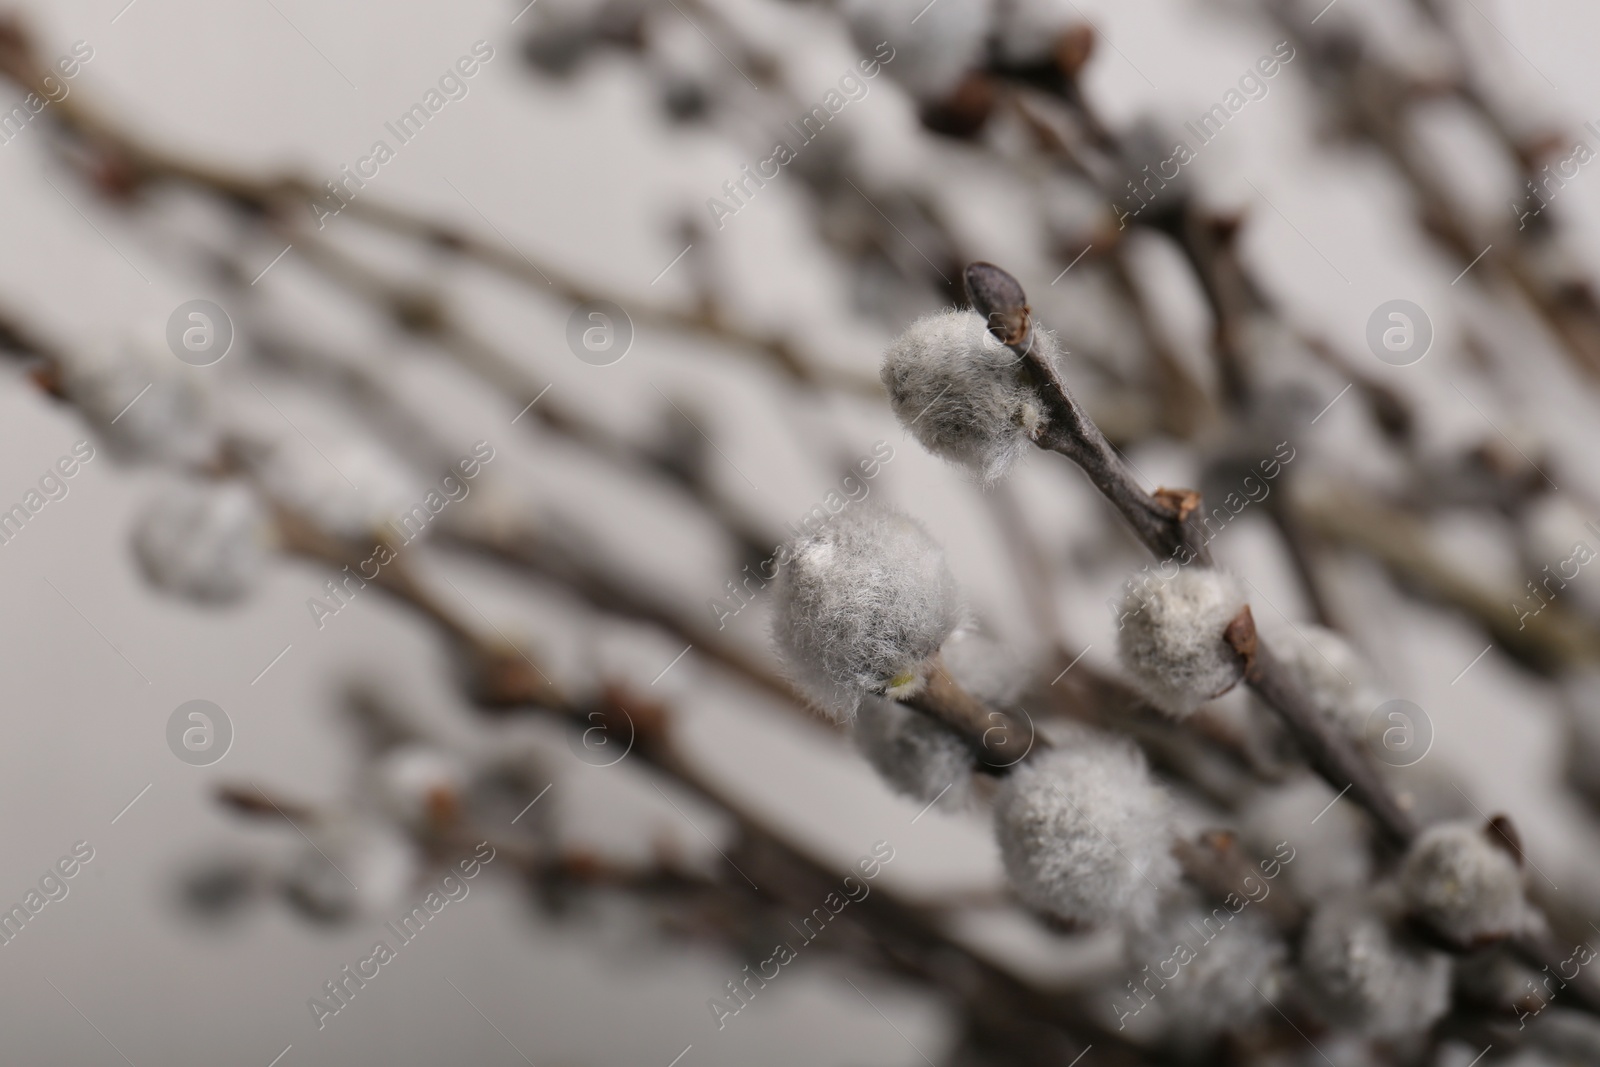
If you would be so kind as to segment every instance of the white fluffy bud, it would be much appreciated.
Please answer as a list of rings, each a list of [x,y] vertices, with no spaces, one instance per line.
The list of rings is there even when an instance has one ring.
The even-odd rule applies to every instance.
[[[309,842],[283,877],[282,890],[290,903],[316,922],[346,921],[359,913],[382,915],[393,912],[412,892],[423,862],[412,842],[386,823],[343,822],[315,832],[315,844]]]
[[[854,745],[893,790],[924,804],[941,797],[946,798],[941,806],[964,806],[969,796],[974,764],[972,751],[958,734],[930,717],[898,703],[870,697],[861,702],[853,734]]]
[[[1209,911],[1187,902],[1161,916],[1157,922],[1130,937],[1128,948],[1133,983],[1149,992],[1170,1029],[1186,1034],[1195,1030],[1205,1035],[1242,1030],[1272,1009],[1265,997],[1277,1001],[1288,949],[1266,921],[1253,912],[1235,912],[1221,906]]]
[[[966,691],[989,705],[1008,705],[1016,703],[1021,693],[1042,668],[1030,663],[980,621],[964,625],[952,634],[941,650],[941,657],[950,676]]]
[[[1069,0],[1002,0],[998,10],[996,38],[1001,56],[1010,63],[1036,63],[1049,58],[1060,37],[1068,28],[1083,21],[1082,15],[1077,12]]]
[[[996,832],[1003,863],[1017,894],[1030,905],[1069,920],[1091,923],[1119,920],[1148,922],[1161,896],[1175,881],[1178,868],[1170,853],[1173,831],[1168,798],[1151,778],[1141,753],[1129,743],[1085,735],[1070,739],[1069,746],[1039,753],[1018,766],[1007,778],[995,797]]]
[[[1295,631],[1274,632],[1273,650],[1313,704],[1327,719],[1348,736],[1359,739],[1364,736],[1368,717],[1382,703],[1382,696],[1373,683],[1371,668],[1363,656],[1339,634],[1322,626],[1306,625]]]
[[[1261,789],[1250,798],[1240,814],[1244,839],[1261,855],[1271,854],[1281,842],[1288,842],[1294,850],[1294,859],[1283,866],[1283,874],[1297,896],[1310,901],[1327,899],[1357,890],[1369,883],[1372,868],[1369,824],[1363,811],[1347,797],[1343,798],[1321,778],[1310,773]]]
[[[996,481],[1027,450],[1048,419],[1044,407],[1019,358],[988,331],[984,317],[969,309],[946,309],[918,319],[887,347],[880,374],[897,417],[930,452],[975,471],[986,484]],[[1054,362],[1059,349],[1050,332],[1034,327],[1034,343],[1048,361]]]
[[[366,542],[386,523],[405,524],[407,538],[422,532],[449,503],[436,489],[425,497],[406,468],[391,453],[359,437],[327,446],[318,452],[293,439],[281,440],[259,472],[271,496],[333,536]]]
[[[993,15],[994,0],[941,0],[931,5],[924,0],[846,0],[841,6],[857,45],[869,53],[886,41],[895,51],[884,69],[919,99],[938,100],[951,93],[966,72],[981,65]]]
[[[1187,716],[1201,704],[1230,690],[1242,677],[1244,664],[1224,639],[1224,630],[1247,603],[1241,583],[1231,575],[1203,567],[1186,567],[1171,579],[1130,594],[1124,601],[1118,643],[1122,663],[1142,692],[1158,707],[1178,717]]]
[[[422,830],[438,830],[452,825],[463,812],[466,777],[462,764],[448,752],[423,744],[406,744],[385,753],[376,763],[375,774],[378,797],[384,809],[406,826]]]
[[[1320,906],[1308,923],[1300,951],[1301,969],[1312,1006],[1330,1023],[1351,1028],[1372,1037],[1396,1037],[1426,1030],[1446,1012],[1449,1004],[1451,966],[1447,955],[1407,941],[1375,907],[1373,900],[1356,897]]]
[[[237,483],[207,484],[183,483],[171,487],[150,501],[135,520],[132,542],[134,553],[147,579],[158,588],[203,603],[224,603],[237,600],[251,589],[263,567],[272,532],[265,514],[249,489]]]
[[[882,508],[858,506],[840,514],[819,531],[793,544],[775,594],[774,642],[800,684],[832,717],[849,721],[865,694],[906,695],[921,685],[927,661],[937,653],[962,618],[957,587],[941,549],[914,519]]]
[[[201,372],[181,365],[168,353],[131,340],[119,346],[115,353],[92,357],[65,356],[61,370],[66,393],[117,453],[133,458],[197,466],[215,458],[219,437],[212,412],[211,396],[202,386]]]
[[[1522,871],[1512,855],[1488,837],[1497,831],[1464,821],[1432,826],[1413,843],[1401,867],[1400,884],[1405,901],[1414,912],[1441,933],[1463,945],[1502,938],[1520,930],[1525,920]]]

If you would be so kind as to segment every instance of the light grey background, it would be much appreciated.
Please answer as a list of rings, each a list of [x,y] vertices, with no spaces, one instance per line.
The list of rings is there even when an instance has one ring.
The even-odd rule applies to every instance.
[[[0,957],[0,1022],[10,1063],[121,1063],[87,1018],[134,1064],[266,1064],[292,1043],[283,1065],[522,1061],[444,979],[450,977],[533,1063],[664,1066],[692,1042],[685,1064],[914,1064],[920,1056],[830,970],[807,962],[718,1035],[704,1004],[738,968],[730,959],[660,946],[625,916],[553,929],[487,876],[321,1033],[313,1029],[305,998],[372,943],[377,921],[334,932],[309,929],[277,907],[216,933],[188,927],[173,907],[173,877],[182,864],[213,849],[281,850],[292,841],[224,818],[208,799],[214,781],[257,778],[315,798],[347,789],[351,752],[332,722],[332,686],[361,668],[389,679],[443,729],[484,744],[445,685],[441,656],[425,629],[373,595],[316,632],[303,605],[322,577],[302,564],[278,565],[267,588],[238,611],[204,612],[148,593],[130,562],[126,524],[152,480],[102,454],[0,554],[0,903],[17,898],[77,839],[91,842],[96,858]],[[663,130],[635,74],[609,59],[571,85],[540,83],[522,67],[514,3],[261,0],[121,0],[19,3],[50,55],[86,39],[96,54],[74,84],[151,137],[265,173],[289,167],[324,175],[353,160],[476,39],[492,41],[497,58],[370,186],[379,195],[482,229],[479,210],[523,247],[622,293],[681,294],[682,275],[649,284],[680,248],[670,218],[698,206],[751,154],[694,130]],[[1417,238],[1397,187],[1371,158],[1314,144],[1318,132],[1293,64],[1194,165],[1211,195],[1249,208],[1248,252],[1295,315],[1358,353],[1371,308],[1402,296],[1431,310],[1435,350],[1417,367],[1373,369],[1432,400],[1428,433],[1436,442],[1482,435],[1482,417],[1448,388],[1469,294],[1449,284],[1457,269]],[[888,796],[848,754],[721,686],[690,657],[663,682],[683,703],[690,738],[717,770],[819,848],[845,862],[882,837],[900,852],[886,877],[908,890],[994,883],[994,850],[979,822],[929,817]],[[0,297],[64,342],[94,347],[161,326],[173,306],[211,293],[149,228],[105,209],[48,161],[35,130],[0,148]],[[1458,687],[1449,681],[1480,650],[1475,632],[1417,609],[1389,604],[1365,640],[1399,691],[1434,714],[1441,758],[1517,817],[1539,862],[1565,890],[1593,885],[1592,850],[1555,851],[1571,829],[1549,780],[1558,740],[1550,707],[1494,652]],[[566,309],[481,279],[460,294],[475,319],[518,350],[571,401],[625,424],[653,408],[653,385],[693,387],[755,489],[730,476],[729,487],[775,518],[801,515],[831,484],[788,440],[766,431],[785,394],[721,355],[644,332],[617,367],[589,368],[564,351]],[[494,398],[431,391],[441,375],[402,340],[326,307],[292,253],[267,274],[264,312],[310,316],[325,339],[390,358],[409,388],[443,406],[462,445],[482,436],[507,446],[489,478],[578,502],[642,573],[670,570],[680,595],[698,601],[718,589],[725,564],[689,527],[639,530],[655,502],[598,485],[572,457],[523,442]],[[1110,41],[1093,63],[1090,90],[1119,121],[1152,111],[1181,122],[1213,103],[1274,38],[1224,4],[1082,0]],[[846,298],[802,225],[800,190],[774,186],[713,241],[753,320],[797,325],[857,366],[871,367],[883,335],[845,315]],[[879,437],[898,449],[877,489],[930,521],[983,610],[1004,623],[1020,603],[971,486],[918,451],[882,412],[844,404],[826,414],[863,453]],[[1482,25],[1505,82],[1570,129],[1600,115],[1593,4],[1477,2],[1516,48]],[[578,836],[629,848],[660,831],[699,851],[703,842],[625,766],[602,771],[552,758],[557,802]],[[1574,476],[1594,484],[1588,403],[1550,353],[1531,351],[1516,393],[1475,397],[1507,432],[1561,439]],[[86,429],[9,370],[0,393],[0,504],[10,506]],[[983,187],[959,149],[933,150],[911,135],[907,99],[883,78],[842,119],[881,139],[880,165]],[[558,661],[578,663],[594,632],[559,604],[460,567],[452,573],[483,609],[520,625]],[[162,730],[173,707],[198,697],[222,704],[237,728],[233,751],[214,768],[188,768],[167,752]],[[1042,286],[1052,273],[1000,208],[976,204],[967,223],[978,246]],[[823,91],[853,56],[803,12],[786,15],[792,60]],[[1033,460],[1020,483],[1065,538],[1088,499],[1079,486]],[[1264,535],[1244,528],[1225,548],[1291,614],[1296,602]],[[875,986],[872,999],[930,1053],[946,1038],[936,1006]],[[645,682],[678,651],[667,640],[635,634],[598,647]],[[1025,927],[996,922],[971,937],[1047,970],[1063,963]],[[1586,172],[1558,205],[1591,251],[1600,232],[1600,179]],[[1064,605],[1098,658],[1110,645],[1099,589]],[[350,434],[331,407],[295,397],[291,409],[322,444]],[[1359,430],[1348,406],[1319,423],[1307,451],[1337,446]],[[1478,157],[1444,122],[1439,150],[1472,183]],[[1134,458],[1154,480],[1183,481],[1182,458],[1155,452]],[[1478,566],[1493,567],[1469,532],[1455,535]],[[263,268],[280,249],[263,243],[240,253]],[[1484,174],[1483,211],[1509,211]],[[741,636],[760,643],[762,619],[740,617]],[[214,369],[244,375],[242,355]]]

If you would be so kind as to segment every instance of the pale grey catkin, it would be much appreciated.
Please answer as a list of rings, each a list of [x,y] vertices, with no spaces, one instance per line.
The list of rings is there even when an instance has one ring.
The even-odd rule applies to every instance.
[[[1139,929],[1128,940],[1128,953],[1133,982],[1151,996],[1169,1030],[1213,1034],[1246,1028],[1272,1009],[1264,997],[1276,1001],[1283,982],[1288,947],[1260,916],[1243,908],[1236,913],[1221,904],[1209,911],[1190,900],[1164,912],[1152,925]]]
[[[1338,633],[1318,625],[1304,625],[1297,628],[1273,628],[1270,634],[1274,651],[1318,711],[1349,737],[1364,738],[1368,720],[1384,698],[1373,681],[1372,669],[1363,655]]]
[[[958,734],[927,715],[897,703],[869,696],[860,704],[853,734],[854,745],[894,791],[926,804],[941,799],[940,807],[962,807],[970,797],[974,760],[971,750]]]
[[[267,516],[249,489],[238,483],[202,484],[181,482],[156,495],[137,516],[132,535],[133,553],[147,579],[159,589],[202,603],[224,603],[236,600],[250,591],[264,566],[271,534]]]
[[[1310,902],[1342,896],[1368,884],[1372,869],[1370,824],[1364,811],[1334,790],[1320,777],[1307,771],[1284,782],[1266,786],[1255,792],[1240,809],[1241,834],[1258,855],[1269,855],[1278,842],[1290,842],[1294,850],[1294,860],[1284,866],[1283,876],[1295,895]]]
[[[1493,830],[1470,822],[1453,822],[1431,826],[1411,846],[1400,869],[1400,887],[1411,911],[1449,938],[1464,945],[1505,937],[1521,929],[1526,916],[1521,869],[1512,855],[1489,838]]]
[[[946,309],[917,319],[886,349],[881,375],[897,418],[931,452],[974,471],[983,483],[994,483],[1026,451],[1047,422],[1046,410],[1019,357],[990,334],[983,316],[969,309]],[[1035,326],[1033,342],[1050,362],[1058,357],[1058,345],[1051,333]]]
[[[214,460],[220,440],[214,393],[196,369],[180,365],[164,347],[158,349],[140,336],[110,348],[68,352],[62,356],[61,369],[64,389],[114,452],[127,458],[194,467]]]
[[[1325,903],[1313,913],[1301,943],[1299,960],[1304,989],[1312,1008],[1328,1022],[1372,1037],[1393,1038],[1426,1030],[1448,1010],[1451,970],[1449,956],[1411,941],[1398,927],[1389,902],[1377,894],[1363,894]]]
[[[1015,891],[1026,903],[1069,920],[1092,924],[1118,920],[1145,922],[1153,915],[1162,894],[1174,883],[1178,870],[1170,853],[1173,831],[1169,799],[1150,776],[1142,754],[1132,744],[1085,734],[1064,747],[1037,754],[1009,774],[995,797],[995,825],[1002,861]]]
[[[1185,717],[1201,704],[1230,690],[1242,677],[1244,664],[1224,640],[1225,629],[1247,603],[1241,583],[1235,577],[1210,568],[1186,567],[1169,580],[1153,579],[1148,585],[1126,594],[1117,643],[1122,663],[1140,690],[1159,708],[1178,717]]]
[[[800,686],[829,714],[842,722],[852,719],[863,696],[870,694],[905,695],[918,689],[928,664],[963,618],[957,587],[941,549],[917,522],[904,515],[873,505],[844,511],[820,531],[793,544],[775,592],[774,642]]]
[[[1077,12],[1070,0],[997,0],[995,44],[1001,57],[1008,62],[1026,64],[1038,63],[1048,59],[1065,30],[1082,23],[1082,15]]]
[[[920,100],[938,100],[948,95],[970,69],[981,65],[993,18],[994,0],[942,0],[932,5],[923,0],[846,0],[840,5],[854,38],[862,51],[872,53],[885,41],[895,50],[883,69]]]

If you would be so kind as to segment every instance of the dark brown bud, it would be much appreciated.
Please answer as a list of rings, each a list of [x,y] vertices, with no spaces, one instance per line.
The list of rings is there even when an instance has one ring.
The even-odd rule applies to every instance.
[[[1515,860],[1520,868],[1526,864],[1520,834],[1509,816],[1503,813],[1498,813],[1490,818],[1483,831],[1490,843],[1508,852]]]
[[[990,263],[979,261],[971,264],[966,268],[964,279],[968,297],[974,309],[987,318],[989,331],[1002,342],[1009,345],[1021,343],[1028,335],[1030,323],[1030,312],[1022,286],[1010,273]]]

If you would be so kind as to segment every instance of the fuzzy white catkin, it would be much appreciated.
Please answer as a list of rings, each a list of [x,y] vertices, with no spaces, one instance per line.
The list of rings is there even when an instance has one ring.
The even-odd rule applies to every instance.
[[[1019,357],[989,333],[984,317],[970,309],[947,309],[918,318],[886,348],[880,375],[897,418],[931,452],[974,471],[986,485],[997,481],[1028,448],[1047,421],[1046,411]],[[1052,333],[1035,326],[1033,343],[1047,360],[1054,363],[1060,350]]]
[[[319,529],[345,539],[366,541],[386,523],[412,520],[407,537],[428,528],[434,516],[424,502],[426,492],[392,453],[359,437],[327,446],[318,452],[288,438],[280,442],[259,472],[271,496],[314,523]]]
[[[1522,873],[1513,856],[1488,838],[1494,831],[1467,821],[1430,826],[1411,846],[1401,867],[1400,884],[1404,898],[1411,910],[1444,935],[1463,945],[1510,935],[1522,927],[1525,917]]]
[[[1139,688],[1154,705],[1179,718],[1187,716],[1200,705],[1232,688],[1244,674],[1241,660],[1224,641],[1224,631],[1246,603],[1242,585],[1235,577],[1216,570],[1196,566],[1183,568],[1170,581],[1157,578],[1124,598],[1118,644],[1121,662]]]
[[[1277,843],[1288,841],[1294,849],[1294,859],[1283,866],[1283,876],[1297,897],[1309,901],[1328,899],[1353,891],[1369,883],[1372,866],[1369,825],[1363,811],[1346,798],[1335,803],[1338,793],[1319,777],[1308,773],[1288,781],[1260,789],[1246,803],[1240,812],[1242,836],[1258,856],[1271,855]]]
[[[1049,58],[1063,31],[1084,20],[1069,0],[997,0],[996,23],[996,40],[1001,57],[1011,63],[1037,63]]]
[[[860,705],[853,733],[855,747],[894,791],[925,804],[941,798],[941,806],[953,808],[964,806],[970,796],[974,759],[970,749],[957,733],[926,715],[898,703],[868,696]]]
[[[794,543],[775,590],[774,642],[798,683],[828,714],[843,722],[852,719],[863,696],[870,694],[904,695],[914,691],[923,679],[926,662],[935,655],[963,618],[958,589],[943,552],[919,524],[907,516],[872,504],[844,511],[816,533]]]
[[[856,43],[865,53],[872,53],[884,41],[894,49],[893,58],[882,68],[920,100],[940,100],[949,94],[969,70],[982,65],[987,41],[994,16],[994,0],[943,0],[931,5],[922,0],[846,0],[840,5]]]
[[[251,590],[263,568],[272,536],[266,515],[250,490],[238,483],[207,484],[181,483],[161,492],[146,505],[135,520],[132,538],[133,552],[146,578],[159,589],[202,603],[219,604],[237,600]]]
[[[214,460],[219,439],[210,393],[202,386],[201,370],[180,365],[170,354],[137,340],[130,339],[108,353],[64,356],[61,370],[65,391],[115,452],[128,458],[195,466]]]
[[[1358,896],[1324,904],[1312,914],[1300,947],[1300,969],[1310,1004],[1327,1022],[1378,1038],[1392,1038],[1426,1030],[1449,1009],[1451,968],[1448,955],[1405,940],[1374,899]]]
[[[1134,985],[1151,995],[1171,1031],[1208,1034],[1242,1030],[1271,1010],[1268,1000],[1276,1001],[1282,984],[1287,947],[1260,916],[1244,909],[1236,913],[1224,906],[1208,911],[1192,902],[1166,911],[1153,925],[1138,930],[1128,940],[1128,957]]]
[[[343,820],[314,831],[305,848],[284,874],[280,885],[289,903],[314,920],[325,922],[348,920],[359,913],[383,915],[393,913],[412,892],[422,868],[422,858],[410,840],[386,822]]]
[[[999,788],[994,802],[996,834],[1004,867],[1018,896],[1028,904],[1068,920],[1091,924],[1113,921],[1149,922],[1163,893],[1176,881],[1177,867],[1170,853],[1173,836],[1169,799],[1150,776],[1142,754],[1130,744],[1085,734],[1064,747],[1041,752],[1016,767]]]
[[[940,652],[951,677],[970,693],[987,703],[1004,705],[1016,702],[1021,692],[1037,672],[1016,649],[977,623],[968,623],[952,633]]]
[[[1364,656],[1339,634],[1322,626],[1306,625],[1297,629],[1274,629],[1272,648],[1319,712],[1349,737],[1363,738],[1371,714],[1382,702],[1382,696],[1373,682],[1371,669]]]
[[[375,766],[375,785],[381,807],[403,824],[417,829],[438,829],[450,823],[462,810],[466,788],[466,774],[460,761],[446,751],[425,744],[405,744],[384,753]]]

